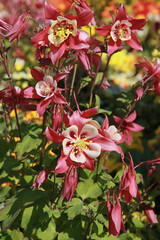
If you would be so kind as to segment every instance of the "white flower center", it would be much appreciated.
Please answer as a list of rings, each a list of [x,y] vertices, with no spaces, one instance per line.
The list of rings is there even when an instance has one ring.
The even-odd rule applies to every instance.
[[[39,81],[36,85],[35,88],[38,95],[42,97],[46,97],[49,96],[54,95],[55,91],[56,93],[57,87],[57,82],[54,80],[53,79],[51,76],[45,76],[43,79],[43,81]]]
[[[78,133],[78,127],[75,125],[71,126],[64,131],[63,134],[65,138],[63,141],[63,151],[65,155],[69,155],[71,160],[75,162],[84,163],[88,157],[89,160],[90,158],[94,159],[96,158],[100,155],[101,151],[101,147],[98,143],[94,143],[93,140],[98,134],[98,133],[97,129],[93,126],[89,124],[85,124],[80,133]]]
[[[130,39],[131,37],[131,31],[130,27],[133,25],[131,23],[125,20],[122,20],[121,23],[118,19],[118,22],[117,20],[113,26],[112,26],[110,34],[111,34],[112,39],[113,39],[116,43],[118,39],[123,40],[121,41],[126,41]]]
[[[59,16],[58,15],[57,20],[54,21],[50,28],[48,32],[49,33],[48,38],[48,39],[51,43],[57,47],[68,38],[71,33],[74,36],[76,36],[77,32],[77,21],[75,20],[71,20],[61,16]]]

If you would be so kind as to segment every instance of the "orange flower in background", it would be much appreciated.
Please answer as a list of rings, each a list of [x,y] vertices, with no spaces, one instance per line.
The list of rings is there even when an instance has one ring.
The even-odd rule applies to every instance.
[[[114,1],[111,1],[107,4],[109,4],[109,6],[105,6],[104,9],[104,10],[101,14],[102,17],[105,18],[110,18],[111,16],[111,12],[112,14],[116,13],[116,5]]]
[[[139,18],[143,17],[146,18],[150,16],[150,15],[154,16],[155,15],[160,15],[160,4],[156,2],[159,2],[157,1],[153,1],[155,0],[149,1],[145,0],[147,1],[140,0],[142,1],[138,1],[134,3],[133,2],[132,8],[133,6],[134,17]]]
[[[68,0],[57,0],[59,1],[52,0],[48,0],[48,3],[49,1],[52,5],[54,7],[59,11],[65,12],[70,8],[71,4]]]

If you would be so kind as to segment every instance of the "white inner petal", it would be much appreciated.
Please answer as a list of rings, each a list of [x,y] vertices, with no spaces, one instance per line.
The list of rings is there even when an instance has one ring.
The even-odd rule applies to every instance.
[[[101,146],[99,144],[95,143],[89,143],[89,144],[88,148],[90,149],[83,149],[83,150],[86,154],[88,156],[91,158],[93,158],[93,159],[98,157],[100,155],[101,151]]]
[[[85,163],[86,159],[86,158],[83,153],[79,151],[78,153],[75,153],[73,150],[70,155],[71,160],[75,162],[84,163]]]
[[[65,155],[68,155],[71,150],[73,147],[71,143],[70,139],[65,138],[62,143],[63,147],[63,151]]]
[[[71,126],[68,128],[63,132],[63,136],[70,139],[77,139],[78,137],[78,127],[76,125],[72,125],[74,126]]]
[[[98,130],[93,126],[89,124],[88,124],[84,125],[84,126],[81,131],[80,136],[84,136],[83,135],[87,138],[85,139],[89,139],[93,138],[98,135]]]

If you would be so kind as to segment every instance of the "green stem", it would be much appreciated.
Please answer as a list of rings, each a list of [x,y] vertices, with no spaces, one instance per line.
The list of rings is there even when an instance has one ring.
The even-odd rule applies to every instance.
[[[10,79],[10,83],[12,96],[13,107],[15,112],[16,122],[17,127],[20,139],[21,141],[21,134],[19,122],[18,117],[16,105],[16,101],[14,92],[13,83],[12,77],[8,66],[7,55],[5,58],[6,58],[6,62],[5,59],[2,60],[3,65],[7,74]]]
[[[98,215],[103,209],[105,205],[105,202],[100,208],[96,215],[90,220],[92,221],[90,221],[85,234],[84,239],[85,240],[87,239],[90,228],[91,225]]]
[[[74,69],[72,80],[70,90],[69,104],[70,105],[72,95],[73,91],[74,85],[76,74],[77,68],[77,64],[75,64]]]
[[[108,69],[109,63],[112,55],[108,56],[108,57],[105,69],[104,70],[103,75],[101,81],[101,82],[98,89],[97,94],[99,94],[102,87],[102,85],[104,81],[105,76]]]

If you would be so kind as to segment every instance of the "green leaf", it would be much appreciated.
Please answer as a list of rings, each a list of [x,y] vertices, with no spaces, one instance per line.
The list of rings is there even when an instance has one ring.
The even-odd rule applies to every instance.
[[[34,206],[30,206],[32,207],[28,207],[24,209],[21,222],[21,227],[26,231],[28,227],[30,221],[33,213]]]
[[[99,109],[98,112],[99,113],[108,114],[106,115],[111,115],[112,113],[112,111],[107,110],[103,109]]]
[[[18,231],[14,229],[11,234],[11,239],[14,240],[26,240],[29,238],[24,238],[24,236],[22,232],[18,232]]]
[[[105,172],[104,171],[100,177],[102,179],[106,181],[107,182],[111,181],[113,179],[111,175]]]
[[[6,197],[11,189],[11,187],[3,187],[2,189],[1,187],[0,196],[0,202],[3,202],[6,198]]]
[[[68,204],[69,203],[66,203],[70,206],[70,207],[64,212],[68,214],[68,217],[73,218],[81,213],[83,209],[83,202],[78,198],[73,198],[71,202],[71,203]]]
[[[17,209],[19,210],[14,211],[12,215],[12,212],[11,214],[9,213],[7,214],[5,219],[2,224],[2,231],[6,231],[6,229],[10,227],[13,222],[17,217],[19,214],[21,210],[22,209]]]
[[[102,193],[102,192],[98,184],[99,183],[94,183],[92,179],[89,179],[84,182],[79,182],[76,191],[77,189],[77,193],[83,200],[87,198],[95,198],[99,197]]]
[[[144,224],[138,219],[133,217],[132,220],[133,223],[136,228],[143,228],[144,226]]]
[[[93,229],[95,233],[96,231],[99,236],[102,232],[103,234],[103,227],[104,225],[97,220],[95,220],[94,222]]]
[[[4,171],[8,173],[12,170],[13,171],[19,171],[23,166],[23,165],[20,161],[16,161],[18,160],[13,157],[9,157],[11,158],[7,158],[4,162],[3,169],[6,170]]]
[[[104,73],[102,72],[98,72],[96,78],[96,85],[100,84],[102,77]]]
[[[55,224],[52,218],[49,222],[49,223],[47,222],[45,223],[38,229],[36,234],[39,239],[44,240],[52,240],[56,237],[58,233],[57,233],[55,228]]]
[[[100,97],[97,95],[95,95],[95,106],[99,108],[97,109],[100,109]]]
[[[34,150],[38,148],[41,144],[42,143],[42,139],[39,138],[39,137],[32,134],[30,134],[26,135],[23,139],[22,142],[17,143],[16,147],[14,151],[15,152],[17,152],[17,158],[20,159],[21,159],[24,153],[28,153],[32,150],[34,149]]]
[[[74,238],[69,238],[69,237],[68,233],[64,233],[62,232],[58,234],[58,240],[72,240]]]

